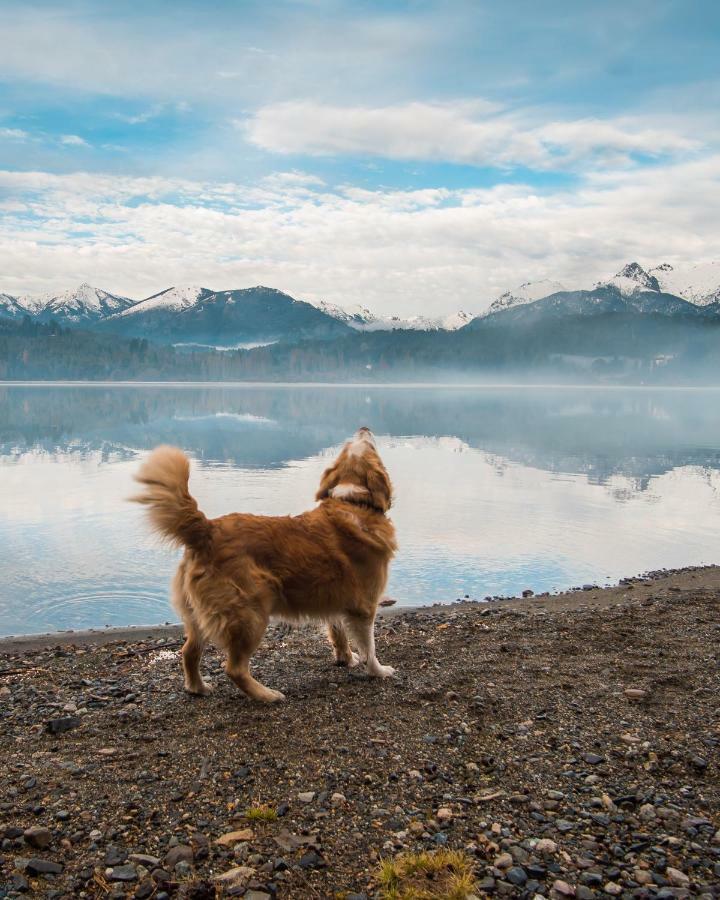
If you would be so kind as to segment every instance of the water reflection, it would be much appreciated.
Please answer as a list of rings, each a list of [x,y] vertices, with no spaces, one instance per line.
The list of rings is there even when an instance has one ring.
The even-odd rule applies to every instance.
[[[174,558],[151,542],[137,510],[124,502],[139,455],[161,442],[181,445],[198,460],[192,486],[210,515],[237,509],[274,514],[297,513],[310,506],[319,474],[340,443],[362,423],[381,435],[381,448],[397,487],[395,515],[402,548],[393,570],[391,590],[402,603],[422,603],[532,588],[539,590],[627,574],[647,568],[712,561],[720,514],[720,412],[715,391],[433,389],[261,387],[234,387],[0,387],[0,538],[5,549],[0,590],[0,633],[130,622],[164,621],[168,616],[166,586]]]

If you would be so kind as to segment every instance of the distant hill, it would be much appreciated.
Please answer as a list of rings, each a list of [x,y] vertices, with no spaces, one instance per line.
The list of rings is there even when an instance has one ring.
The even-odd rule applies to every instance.
[[[306,302],[297,300],[285,293],[265,286],[216,292],[201,288],[184,291],[173,289],[139,303],[102,323],[105,328],[122,334],[155,338],[159,336],[166,342],[203,344],[224,346],[247,342],[272,342],[282,340],[294,341],[309,338],[327,339],[351,333],[348,326]]]

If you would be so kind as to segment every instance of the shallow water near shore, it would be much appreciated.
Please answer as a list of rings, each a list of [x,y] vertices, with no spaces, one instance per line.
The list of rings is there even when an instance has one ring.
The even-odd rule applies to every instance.
[[[206,385],[2,385],[0,396],[0,635],[172,621],[166,589],[178,556],[149,535],[141,510],[124,501],[133,491],[132,475],[142,457],[159,443],[177,444],[194,456],[191,489],[209,516],[237,510],[271,515],[296,514],[312,506],[319,475],[348,436],[362,423],[372,427],[397,490],[393,515],[401,546],[387,591],[401,605],[418,605],[532,590],[556,590],[583,583],[603,583],[643,570],[716,562],[720,514],[720,393],[712,390],[673,390],[554,388]]]

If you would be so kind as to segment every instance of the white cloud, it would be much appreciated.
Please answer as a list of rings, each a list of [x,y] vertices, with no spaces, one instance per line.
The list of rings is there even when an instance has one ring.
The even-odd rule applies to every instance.
[[[70,134],[60,136],[60,143],[66,146],[74,146],[87,148],[91,145],[84,139],[78,135]]]
[[[143,297],[174,283],[198,283],[218,287],[240,287],[264,282],[306,299],[325,299],[342,304],[362,303],[380,312],[441,314],[461,307],[478,312],[504,290],[527,280],[551,277],[569,284],[590,285],[632,258],[649,265],[660,262],[707,261],[717,255],[717,223],[714,209],[706,199],[719,193],[720,154],[687,162],[587,176],[571,190],[542,191],[516,184],[476,190],[361,191],[353,187],[334,192],[297,172],[252,188],[232,182],[205,182],[165,178],[116,177],[86,173],[56,175],[43,172],[0,172],[0,290],[16,293],[65,287],[85,279],[125,295]]]
[[[446,103],[415,102],[381,107],[340,107],[305,101],[282,102],[263,107],[244,120],[235,120],[234,124],[244,131],[249,141],[264,150],[285,154],[372,156],[406,160],[426,160],[488,166],[522,165],[542,169],[564,166],[568,163],[600,156],[619,162],[634,154],[657,156],[691,152],[702,145],[696,140],[637,118],[585,119],[534,124],[530,119],[538,115],[502,112],[497,105],[480,100]]]
[[[22,129],[2,127],[0,130],[0,139],[14,140],[25,141],[29,136],[27,132]]]

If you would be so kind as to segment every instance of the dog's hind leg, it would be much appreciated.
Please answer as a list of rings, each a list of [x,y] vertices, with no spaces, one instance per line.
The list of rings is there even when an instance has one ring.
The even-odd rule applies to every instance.
[[[231,627],[226,631],[225,639],[228,655],[226,670],[228,675],[245,694],[252,699],[264,702],[276,702],[286,699],[281,692],[268,688],[256,680],[250,673],[250,659],[260,643],[268,624],[268,617],[256,608],[244,608],[236,615]]]
[[[389,666],[384,666],[379,663],[375,654],[374,625],[374,616],[368,616],[356,614],[347,616],[346,620],[348,630],[360,653],[360,658],[366,662],[368,674],[373,677],[389,677],[395,674],[395,669]]]
[[[175,577],[172,588],[172,602],[183,621],[186,639],[181,651],[184,676],[184,682],[185,690],[191,694],[204,695],[211,693],[211,687],[202,677],[200,671],[200,663],[203,651],[207,643],[199,628],[190,603],[189,603],[183,587],[183,572],[181,567]]]
[[[346,630],[341,621],[328,622],[327,629],[328,638],[333,650],[336,665],[341,666],[346,666],[352,668],[358,665],[360,661],[360,657],[351,650]]]

